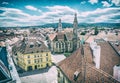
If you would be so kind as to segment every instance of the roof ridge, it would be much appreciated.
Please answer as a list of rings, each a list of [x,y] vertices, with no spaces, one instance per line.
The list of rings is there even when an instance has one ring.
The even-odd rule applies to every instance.
[[[117,81],[119,80],[117,80],[114,78],[112,78],[114,77],[101,69],[98,69],[91,65],[92,64],[86,63],[86,65],[98,72],[103,74],[104,76],[109,77]]]

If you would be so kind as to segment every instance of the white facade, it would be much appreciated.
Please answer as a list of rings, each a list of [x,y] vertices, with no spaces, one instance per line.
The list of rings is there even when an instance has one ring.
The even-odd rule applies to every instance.
[[[95,42],[91,42],[90,45],[91,49],[93,50],[96,45],[97,47],[97,43]]]
[[[97,69],[98,68],[99,70],[100,66],[100,53],[101,49],[100,46],[95,46],[93,50],[93,53],[94,59],[93,59],[95,63]]]
[[[118,80],[120,83],[120,69],[118,72]]]
[[[98,68],[99,70],[100,66],[100,60],[101,48],[102,47],[98,46],[96,42],[92,42],[91,44],[90,42],[90,46],[92,50],[93,54],[93,60],[95,64],[96,68]]]
[[[115,65],[113,68],[113,76],[116,80],[120,81],[120,66]]]

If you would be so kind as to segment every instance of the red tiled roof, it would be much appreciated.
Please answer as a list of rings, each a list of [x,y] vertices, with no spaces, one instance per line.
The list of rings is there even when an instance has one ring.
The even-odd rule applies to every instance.
[[[120,56],[118,56],[118,55],[110,45],[108,42],[104,42],[102,43],[103,42],[99,43],[99,44],[101,48],[101,55],[100,68],[101,69],[106,72],[110,74],[111,75],[113,75],[113,67],[119,63],[120,63]]]
[[[92,60],[92,53],[90,48],[89,45],[85,45],[84,48],[84,57],[81,53],[81,48],[77,49],[73,54],[64,60],[62,62],[58,63],[58,67],[64,72],[65,76],[67,76],[68,79],[73,83],[79,83],[83,81],[84,81],[84,76],[85,78],[85,83],[95,83],[97,82],[102,83],[103,80],[104,82],[105,83],[115,83],[113,82],[120,83],[112,77],[113,66],[119,63],[120,57],[117,56],[117,55],[112,48],[107,42],[106,42],[102,44],[98,44],[101,46],[101,63],[100,67],[102,68],[99,69],[95,68],[94,64]],[[77,80],[75,81],[73,78],[73,76],[76,71],[80,72],[80,75],[79,75]],[[113,59],[115,60],[112,60]]]
[[[55,37],[57,34],[55,32],[54,34],[50,34],[49,37],[50,40],[52,41]]]

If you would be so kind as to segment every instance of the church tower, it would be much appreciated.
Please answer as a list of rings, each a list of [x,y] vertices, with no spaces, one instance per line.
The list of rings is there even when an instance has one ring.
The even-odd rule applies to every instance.
[[[62,30],[62,26],[61,19],[59,19],[58,28],[58,32],[61,32]]]
[[[78,36],[77,31],[78,27],[77,14],[75,12],[75,15],[73,25],[73,51],[75,51],[78,47],[77,43],[78,39]]]
[[[73,25],[73,32],[74,38],[77,38],[77,33],[78,23],[77,18],[77,14],[75,12],[75,15]]]

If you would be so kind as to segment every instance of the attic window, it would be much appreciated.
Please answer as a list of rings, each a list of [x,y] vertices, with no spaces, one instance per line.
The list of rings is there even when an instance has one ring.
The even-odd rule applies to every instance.
[[[77,70],[74,74],[74,76],[73,76],[75,81],[76,81],[79,75],[79,72]]]
[[[32,41],[30,44],[30,48],[33,48],[34,44]]]
[[[42,46],[40,45],[42,44],[38,44],[38,47]]]
[[[30,48],[33,48],[34,45],[30,45]]]
[[[35,41],[38,43],[38,47],[40,47],[41,46],[41,42],[39,41]]]

